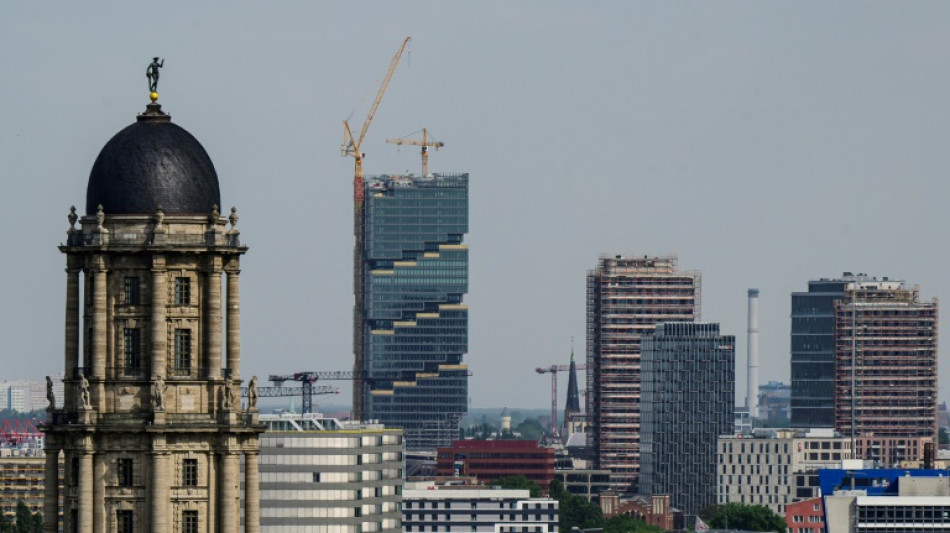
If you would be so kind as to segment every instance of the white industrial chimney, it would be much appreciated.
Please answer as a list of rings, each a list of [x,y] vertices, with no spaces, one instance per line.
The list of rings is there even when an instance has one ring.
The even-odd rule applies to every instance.
[[[748,289],[748,318],[747,341],[747,388],[746,407],[750,414],[750,418],[754,419],[758,417],[758,372],[759,367],[758,356],[758,305],[759,289]]]

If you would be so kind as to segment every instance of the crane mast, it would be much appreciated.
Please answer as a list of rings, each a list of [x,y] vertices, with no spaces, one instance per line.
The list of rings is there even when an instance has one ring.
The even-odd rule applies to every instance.
[[[357,375],[363,375],[364,369],[363,319],[364,309],[363,297],[365,288],[362,271],[364,259],[364,233],[365,229],[364,212],[363,159],[362,144],[391,79],[406,47],[412,38],[407,36],[391,60],[375,99],[366,117],[358,138],[355,139],[347,121],[344,119],[344,138],[342,150],[342,156],[352,156],[354,160],[353,196],[354,200],[354,232],[355,236],[354,253],[354,313],[353,317],[354,371]],[[364,414],[363,400],[365,383],[361,378],[354,382],[353,393],[353,402],[354,416],[361,421]]]

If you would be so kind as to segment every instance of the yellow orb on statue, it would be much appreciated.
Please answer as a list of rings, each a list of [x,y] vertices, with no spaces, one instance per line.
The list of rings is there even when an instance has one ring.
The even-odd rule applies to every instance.
[[[153,92],[150,93],[150,98],[153,103],[156,102],[159,97],[159,95],[158,93],[153,91]]]

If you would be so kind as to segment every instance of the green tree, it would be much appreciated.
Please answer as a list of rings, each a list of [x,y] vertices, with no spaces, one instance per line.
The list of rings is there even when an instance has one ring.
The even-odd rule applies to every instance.
[[[737,503],[729,503],[723,505],[715,506],[708,523],[711,528],[726,529],[738,529],[750,531],[774,531],[778,533],[785,533],[787,525],[784,519],[763,505],[748,505]],[[704,516],[701,511],[700,516]]]
[[[569,532],[574,527],[583,528],[603,528],[605,523],[602,511],[599,505],[589,502],[582,497],[572,494],[566,490],[561,482],[555,479],[550,483],[549,494],[553,499],[557,499],[559,503],[559,530]]]
[[[657,527],[646,523],[646,522],[627,515],[616,515],[607,520],[604,526],[604,533],[662,533],[662,528]]]
[[[13,523],[10,520],[1,510],[0,513],[0,533],[13,533],[14,529]]]
[[[537,440],[541,439],[545,431],[536,419],[527,419],[517,425],[515,431],[520,433],[522,439],[533,440]]]
[[[528,489],[531,497],[541,497],[541,488],[533,481],[529,480],[521,475],[517,476],[508,476],[497,478],[490,483],[493,485],[497,485],[503,488],[510,489]]]

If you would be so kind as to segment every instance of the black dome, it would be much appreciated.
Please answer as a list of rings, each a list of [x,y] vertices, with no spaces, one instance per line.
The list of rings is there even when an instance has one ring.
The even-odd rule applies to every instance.
[[[98,205],[102,204],[105,214],[152,214],[160,205],[167,214],[203,214],[211,212],[213,205],[221,206],[218,178],[211,160],[201,144],[188,132],[170,121],[170,116],[162,112],[158,104],[149,104],[147,112],[137,117],[137,122],[123,129],[107,142],[92,167],[87,188],[86,214],[96,214]]]

